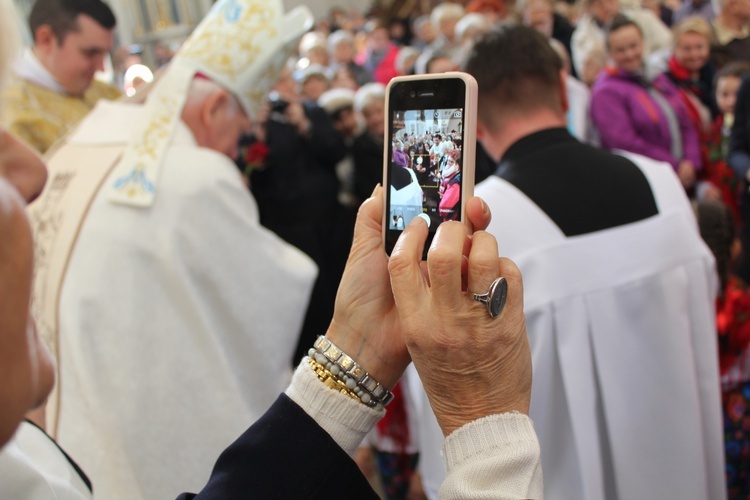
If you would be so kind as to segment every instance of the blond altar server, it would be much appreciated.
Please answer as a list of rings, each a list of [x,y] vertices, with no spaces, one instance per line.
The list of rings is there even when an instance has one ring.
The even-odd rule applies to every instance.
[[[141,105],[101,101],[67,140],[50,154],[48,188],[30,209],[38,245],[34,305],[40,331],[57,356],[59,387],[47,404],[47,429],[90,476],[98,498],[173,498],[183,491],[200,489],[220,452],[269,407],[291,379],[290,362],[317,269],[306,256],[260,226],[256,206],[231,158],[236,155],[238,134],[245,129],[300,34],[308,29],[313,19],[305,7],[284,15],[280,0],[224,0],[216,3]]]

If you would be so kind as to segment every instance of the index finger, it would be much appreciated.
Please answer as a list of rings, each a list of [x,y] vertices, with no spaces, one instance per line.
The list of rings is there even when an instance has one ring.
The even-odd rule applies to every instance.
[[[484,200],[479,197],[473,197],[466,203],[466,212],[468,223],[472,233],[476,231],[481,231],[486,229],[491,221],[491,212]]]
[[[420,217],[414,217],[399,237],[391,254],[388,264],[388,270],[391,277],[391,286],[395,301],[399,310],[410,310],[420,302],[427,287],[426,282],[421,270],[422,255],[428,231],[427,223]]]
[[[431,291],[434,302],[444,309],[460,308],[462,302],[462,267],[464,259],[464,247],[468,232],[468,228],[463,223],[455,222],[445,222],[439,226],[428,254],[427,265],[429,270]]]

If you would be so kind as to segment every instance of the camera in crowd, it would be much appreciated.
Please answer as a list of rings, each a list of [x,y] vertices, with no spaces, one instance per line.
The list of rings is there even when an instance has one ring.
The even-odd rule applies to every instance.
[[[283,99],[280,94],[276,91],[271,91],[268,96],[268,100],[271,106],[271,113],[284,113],[288,106],[289,102]]]

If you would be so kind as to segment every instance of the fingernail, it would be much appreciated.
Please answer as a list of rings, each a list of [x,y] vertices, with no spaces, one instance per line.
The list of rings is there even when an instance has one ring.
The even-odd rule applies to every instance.
[[[489,212],[489,209],[487,205],[483,199],[481,198],[479,198],[481,203],[483,213],[485,214]]]
[[[421,217],[417,216],[412,218],[408,225],[415,225],[420,223],[426,224],[426,221]]]
[[[374,197],[378,190],[381,186],[381,184],[379,183],[377,183],[370,197]]]

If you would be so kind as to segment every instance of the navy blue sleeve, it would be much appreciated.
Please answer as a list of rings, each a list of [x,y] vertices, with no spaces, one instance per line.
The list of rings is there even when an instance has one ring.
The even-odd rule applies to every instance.
[[[282,394],[265,414],[220,455],[207,484],[199,494],[183,493],[177,500],[281,499],[351,498],[362,499],[379,499],[355,463],[317,423],[284,394]]]

